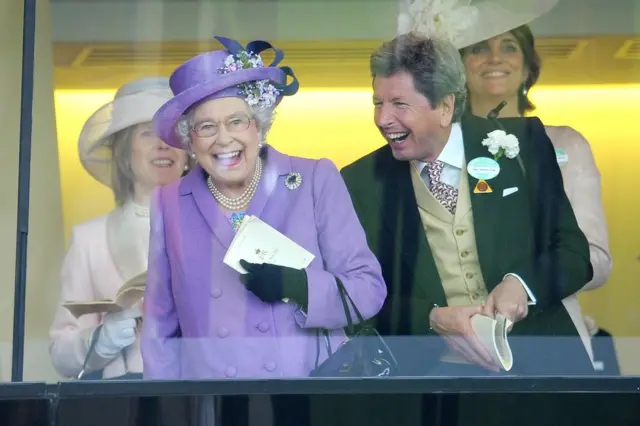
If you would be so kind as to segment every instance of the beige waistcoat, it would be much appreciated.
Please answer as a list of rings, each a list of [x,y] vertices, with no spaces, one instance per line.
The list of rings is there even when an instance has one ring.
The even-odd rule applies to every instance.
[[[482,274],[478,258],[475,235],[472,209],[467,177],[466,168],[461,171],[459,191],[455,216],[447,210],[435,198],[422,180],[416,168],[411,166],[411,176],[421,221],[443,286],[445,295],[449,306],[457,306],[483,303],[488,293]],[[467,362],[451,352],[443,356],[442,361],[449,362]]]

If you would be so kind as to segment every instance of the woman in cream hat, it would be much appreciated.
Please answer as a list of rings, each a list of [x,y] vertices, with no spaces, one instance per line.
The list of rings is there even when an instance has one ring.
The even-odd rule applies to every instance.
[[[50,330],[51,343],[50,352],[54,367],[63,377],[75,377],[101,370],[103,378],[141,377],[142,363],[137,337],[137,320],[140,316],[140,308],[134,308],[114,313],[74,315],[61,304],[68,301],[80,302],[114,298],[121,285],[147,270],[149,230],[149,197],[153,189],[178,179],[188,167],[186,154],[162,142],[152,129],[151,120],[157,109],[172,97],[166,77],[147,77],[130,82],[118,90],[113,101],[103,106],[88,119],[79,137],[79,156],[84,167],[93,177],[113,190],[117,207],[109,213],[76,226],[72,229],[70,247],[66,255],[61,274],[61,302]]]
[[[473,2],[463,5],[455,1],[444,0],[440,9],[433,8],[431,2],[420,0],[408,2],[403,0],[399,22],[400,31],[417,31],[449,39],[459,48],[466,68],[469,108],[474,115],[485,117],[502,101],[507,102],[500,112],[500,117],[519,117],[535,109],[528,97],[528,93],[538,79],[541,71],[541,59],[535,48],[535,39],[528,24],[554,7],[559,0],[497,0]],[[588,142],[579,132],[568,126],[546,126],[547,133],[555,148],[564,183],[565,190],[574,210],[579,225],[589,242],[593,275],[593,279],[583,287],[582,291],[588,291],[604,286],[611,272],[612,266],[607,227],[602,201],[600,175]],[[563,301],[580,335],[586,350],[595,366],[599,366],[594,357],[591,338],[576,295],[572,295]],[[447,25],[455,20],[458,25]]]

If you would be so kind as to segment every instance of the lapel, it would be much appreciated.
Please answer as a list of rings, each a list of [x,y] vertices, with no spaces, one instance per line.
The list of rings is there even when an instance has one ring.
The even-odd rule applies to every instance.
[[[280,225],[286,215],[287,205],[291,191],[286,188],[285,183],[285,179],[289,173],[293,172],[290,157],[281,153],[269,145],[262,150],[262,156],[265,166],[263,170],[263,174],[256,193],[249,206],[247,214],[256,216],[267,222],[276,229],[280,229]],[[311,176],[302,176],[302,179],[311,179]]]
[[[466,171],[466,167],[463,166],[460,175],[460,183],[458,191],[458,197],[456,210],[454,220],[454,224],[455,226],[459,225],[462,220],[472,211],[471,200],[469,196],[469,182],[468,175]],[[466,158],[463,163],[466,164]]]
[[[228,249],[235,235],[234,231],[206,185],[205,173],[201,166],[197,165],[192,172],[185,177],[181,186],[181,195],[191,195],[197,207],[212,233],[224,248]],[[286,191],[274,191],[280,183],[284,189],[284,178],[291,170],[289,158],[270,147],[266,147],[261,153],[264,163],[263,174],[255,194],[246,213],[260,217],[266,214],[271,205],[279,206],[280,211],[287,211],[279,204],[284,200],[280,199],[286,195]],[[282,218],[283,214],[276,216],[278,223]],[[271,226],[277,227],[277,224],[270,221]]]
[[[384,183],[379,199],[381,213],[382,227],[386,234],[382,244],[399,253],[400,259],[400,270],[391,273],[401,277],[401,287],[409,286],[412,288],[403,288],[403,294],[409,294],[415,297],[421,293],[428,296],[431,301],[441,306],[446,306],[446,299],[439,274],[420,219],[415,193],[411,177],[411,164],[407,162],[394,160],[390,147],[385,147],[381,153],[382,157],[378,164],[378,174]],[[388,240],[389,244],[383,242]],[[385,250],[385,246],[380,249]]]
[[[496,257],[504,254],[500,247],[494,246],[497,240],[496,236],[500,231],[500,226],[506,215],[518,214],[509,208],[505,208],[503,190],[512,187],[518,187],[520,191],[526,190],[524,177],[518,163],[517,159],[509,159],[503,156],[498,161],[500,168],[500,173],[493,179],[487,181],[494,192],[477,194],[473,192],[478,180],[464,172],[462,179],[466,177],[473,215],[477,249],[482,272],[489,291],[503,278],[493,273],[498,263]],[[496,125],[490,120],[465,114],[462,120],[462,127],[466,161],[468,162],[478,157],[492,157],[487,148],[481,144],[488,133],[497,129]]]
[[[228,248],[234,236],[233,230],[225,216],[220,209],[211,193],[207,187],[204,169],[198,164],[183,180],[180,189],[181,196],[192,196],[201,215],[207,224],[210,230],[223,247]]]

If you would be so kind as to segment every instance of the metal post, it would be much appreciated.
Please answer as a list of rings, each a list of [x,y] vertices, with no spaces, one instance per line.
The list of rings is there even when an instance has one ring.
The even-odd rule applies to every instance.
[[[12,352],[12,382],[21,382],[23,378],[26,290],[27,252],[29,217],[30,173],[31,160],[32,118],[34,83],[34,61],[36,18],[36,0],[24,0],[22,58],[21,98],[20,139],[18,174],[18,196],[15,274],[14,313]]]

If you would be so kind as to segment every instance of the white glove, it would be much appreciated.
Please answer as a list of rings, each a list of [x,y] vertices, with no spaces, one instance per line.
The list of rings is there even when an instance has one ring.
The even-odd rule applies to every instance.
[[[97,354],[104,358],[113,358],[119,355],[122,350],[136,342],[136,319],[142,315],[140,308],[132,308],[123,311],[107,314],[104,316],[102,328],[100,330],[94,349]]]

